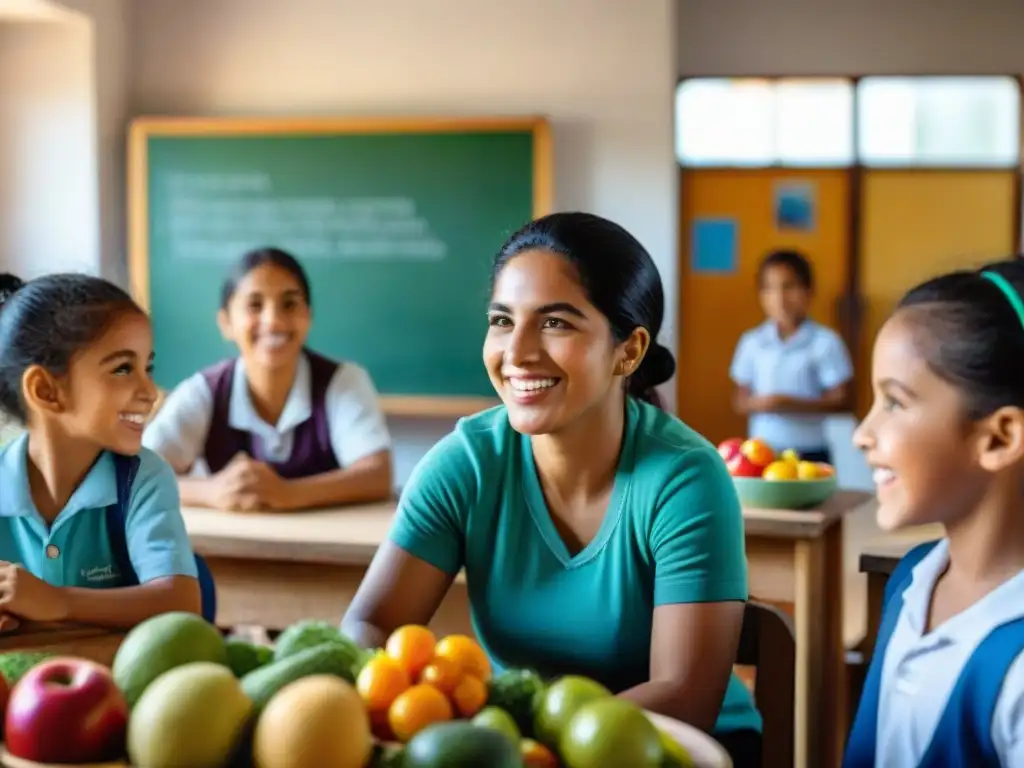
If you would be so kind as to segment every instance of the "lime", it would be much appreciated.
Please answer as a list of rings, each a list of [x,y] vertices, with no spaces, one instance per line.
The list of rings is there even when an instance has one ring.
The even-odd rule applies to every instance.
[[[637,705],[623,699],[606,698],[592,701],[579,708],[570,720],[560,739],[560,752],[565,768],[603,768],[607,766],[629,766],[633,768],[662,768],[664,752],[660,732]]]
[[[612,694],[608,689],[593,680],[580,676],[568,675],[557,680],[540,695],[534,726],[536,738],[549,747],[557,748],[562,733],[571,718],[581,706],[597,699],[611,698]]]
[[[507,711],[495,706],[487,706],[474,716],[471,721],[474,726],[494,729],[506,735],[518,746],[521,737],[521,733],[513,717]]]

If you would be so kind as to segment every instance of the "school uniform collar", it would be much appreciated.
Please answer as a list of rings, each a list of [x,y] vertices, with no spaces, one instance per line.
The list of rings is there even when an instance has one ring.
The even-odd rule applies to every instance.
[[[0,517],[38,516],[37,511],[31,497],[28,478],[28,436],[27,431],[7,445],[0,456]],[[116,475],[112,457],[109,452],[104,451],[71,496],[62,514],[67,514],[83,509],[103,508],[117,502]]]
[[[945,644],[958,643],[976,644],[998,626],[1007,622],[1024,616],[1024,570],[999,586],[973,605],[947,620],[932,633],[932,639]],[[923,637],[925,633],[932,592],[938,579],[949,564],[948,540],[942,539],[913,569],[911,583],[903,593],[903,611],[910,626],[916,635]]]
[[[764,342],[780,346],[801,346],[808,343],[814,338],[818,325],[808,317],[801,323],[792,336],[784,340],[780,336],[776,324],[770,320],[766,320],[759,328],[759,335]]]
[[[264,434],[269,426],[273,432],[283,433],[293,429],[310,418],[312,413],[311,392],[311,372],[308,359],[302,353],[297,368],[295,378],[281,415],[276,425],[267,425],[256,412],[248,388],[242,359],[238,358],[235,363],[228,417],[230,427],[238,430]]]

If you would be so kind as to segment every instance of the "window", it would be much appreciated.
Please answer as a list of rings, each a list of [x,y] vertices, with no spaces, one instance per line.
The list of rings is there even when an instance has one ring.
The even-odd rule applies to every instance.
[[[776,165],[795,166],[845,166],[853,163],[853,87],[849,81],[834,79],[783,79],[779,80],[710,78],[686,80],[678,86],[676,102],[676,146],[678,159],[685,166],[714,166],[759,167]]]
[[[872,166],[993,167],[1010,167],[1018,164],[1020,156],[1020,87],[1015,79],[1008,77],[868,77],[858,82],[858,152],[864,164]]]

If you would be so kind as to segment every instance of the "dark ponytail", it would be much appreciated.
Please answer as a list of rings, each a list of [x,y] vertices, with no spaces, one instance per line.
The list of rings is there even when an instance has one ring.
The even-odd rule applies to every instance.
[[[663,404],[656,387],[672,378],[676,368],[674,356],[667,348],[653,340],[640,365],[627,382],[627,390],[630,395],[660,408]]]
[[[18,277],[10,273],[0,273],[0,309],[3,305],[16,291],[18,291],[25,283]]]

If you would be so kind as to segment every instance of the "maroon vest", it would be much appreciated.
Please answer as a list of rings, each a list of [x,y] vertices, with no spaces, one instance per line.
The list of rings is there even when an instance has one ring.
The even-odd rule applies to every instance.
[[[266,461],[260,437],[249,432],[232,428],[229,422],[230,404],[236,359],[224,360],[202,371],[213,397],[213,411],[204,449],[204,457],[212,474],[220,471],[238,452],[243,451],[255,459],[269,463],[282,478],[289,479],[306,477],[338,469],[339,465],[331,446],[326,408],[326,393],[339,364],[308,350],[303,350],[310,368],[311,408],[310,417],[294,429],[291,455],[284,463]]]

